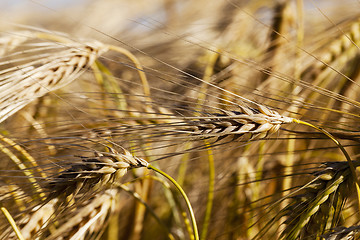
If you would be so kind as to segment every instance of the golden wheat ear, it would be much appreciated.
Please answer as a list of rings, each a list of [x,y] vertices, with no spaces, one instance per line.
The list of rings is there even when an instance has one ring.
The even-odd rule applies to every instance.
[[[280,126],[283,124],[294,122],[292,118],[282,116],[275,111],[273,111],[262,105],[258,105],[258,109],[255,109],[241,106],[239,111],[227,111],[223,110],[222,113],[214,116],[200,118],[196,121],[189,122],[189,125],[193,125],[190,129],[193,135],[198,135],[204,137],[218,137],[222,138],[228,136],[241,136],[247,133],[251,134],[253,137],[264,137],[279,130]]]
[[[81,192],[91,191],[92,192],[102,189],[108,185],[121,179],[129,169],[143,167],[147,167],[148,163],[144,160],[131,155],[127,150],[122,149],[122,154],[111,148],[111,152],[99,152],[93,157],[80,157],[80,161],[73,162],[69,164],[69,168],[61,172],[56,176],[52,177],[51,180],[46,187],[49,189],[50,193],[48,198],[51,199],[59,197],[64,197],[73,196]]]
[[[69,239],[85,239],[86,233],[91,232],[98,232],[101,227],[105,224],[107,218],[112,211],[114,199],[118,192],[116,185],[129,169],[144,167],[148,167],[148,162],[140,158],[134,156],[124,148],[119,147],[119,151],[107,146],[108,152],[95,151],[94,157],[86,157],[80,156],[68,161],[62,166],[65,170],[42,179],[42,189],[46,195],[38,201],[30,200],[31,206],[21,211],[16,217],[16,223],[25,239],[33,239],[46,237],[49,233],[51,227],[54,232],[55,236],[69,236]],[[15,238],[15,234],[8,228],[4,233],[0,234],[0,239]],[[61,226],[56,225],[63,220],[58,217],[62,215],[67,223],[63,222]],[[18,196],[8,194],[9,202]],[[30,193],[23,193],[21,197],[25,196]]]
[[[0,65],[3,67],[0,73],[0,123],[32,101],[44,95],[49,92],[59,89],[70,83],[77,78],[92,65],[97,58],[108,49],[98,41],[87,42],[74,42],[69,39],[61,38],[62,42],[59,42],[42,39],[41,33],[22,32],[18,34],[14,34],[15,38],[11,41],[8,37],[2,41],[8,44],[3,44],[2,49],[7,55],[1,59]],[[24,37],[19,39],[19,35]]]
[[[124,55],[129,58],[134,65],[138,72],[143,85],[144,94],[149,98],[150,90],[146,76],[139,61],[130,51],[116,46],[104,44],[98,41],[93,40],[89,41],[80,39],[72,40],[71,37],[64,34],[58,33],[22,31],[23,32],[13,32],[11,36],[7,36],[0,38],[0,56],[4,55],[0,61],[0,122],[2,122],[32,101],[48,93],[61,88],[69,84],[79,77],[87,70],[94,67],[99,57],[109,51],[114,51]]]

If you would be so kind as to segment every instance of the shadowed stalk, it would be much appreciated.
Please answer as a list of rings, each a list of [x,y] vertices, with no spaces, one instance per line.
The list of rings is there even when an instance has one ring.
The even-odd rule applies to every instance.
[[[36,160],[23,148],[19,145],[17,144],[12,140],[8,138],[7,138],[0,134],[0,140],[10,145],[15,149],[21,153],[31,164],[34,167],[38,166],[37,165]],[[44,177],[45,179],[46,175],[42,172],[40,170],[39,174],[40,172],[41,177]]]
[[[23,171],[24,175],[28,177],[29,182],[33,184],[34,191],[38,193],[40,198],[43,198],[45,193],[41,192],[41,188],[34,177],[32,172],[27,168],[15,154],[3,145],[0,142],[0,151],[7,155],[16,165],[19,169]]]
[[[263,177],[264,162],[265,160],[264,156],[265,142],[263,141],[262,140],[259,144],[258,150],[259,156],[257,160],[256,174],[255,175],[256,187],[254,190],[254,195],[253,193],[254,199],[258,199],[259,197],[259,190],[261,189],[260,182],[260,181]]]
[[[141,239],[141,233],[143,229],[143,224],[145,216],[146,210],[146,206],[145,206],[139,202],[135,205],[135,210],[134,217],[135,215],[134,222],[134,226],[132,234],[132,238],[133,240],[137,239]],[[151,189],[152,181],[151,179],[141,179],[143,180],[135,181],[134,186],[135,190],[137,193],[144,201],[148,201],[150,197],[150,193]],[[149,174],[149,170],[147,169],[146,168],[142,174],[145,175]]]
[[[181,159],[181,163],[180,163],[178,172],[177,181],[180,185],[183,185],[184,181],[186,177],[186,171],[188,166],[189,154],[187,151],[186,153],[184,153]],[[191,149],[191,142],[186,142],[184,148],[187,149]]]
[[[121,189],[125,191],[133,197],[145,207],[158,223],[166,232],[169,239],[171,240],[175,240],[174,236],[170,233],[167,227],[163,221],[159,218],[153,210],[142,198],[138,193],[132,190],[127,186],[124,184],[117,184],[115,185],[121,188]]]
[[[188,208],[190,215],[191,222],[193,229],[194,238],[195,240],[199,240],[199,237],[197,225],[194,213],[190,202],[186,194],[180,185],[170,176],[164,172],[160,170],[149,164],[147,167],[147,168],[152,170],[162,175],[174,184],[174,185],[180,193],[184,199]]]
[[[211,216],[212,209],[214,197],[215,174],[214,157],[211,145],[208,141],[204,140],[207,151],[209,172],[209,180],[208,193],[205,213],[202,230],[200,238],[201,240],[205,240],[207,236],[209,224]],[[208,83],[211,79],[211,77],[214,73],[214,68],[217,58],[218,60],[219,54],[217,53],[212,53],[209,57],[208,63],[205,69],[203,78],[204,82],[201,84],[201,88],[198,97],[198,104],[199,104],[198,108],[202,108],[203,105],[206,99],[206,93],[208,90]]]
[[[112,95],[114,94],[114,100],[118,109],[124,111],[128,109],[127,103],[125,99],[124,95],[120,87],[117,83],[115,78],[112,74],[110,70],[99,61],[97,59],[91,67],[92,67],[94,74],[94,75],[99,85],[103,87],[104,90]],[[103,95],[103,99],[105,95],[105,93],[104,92]]]

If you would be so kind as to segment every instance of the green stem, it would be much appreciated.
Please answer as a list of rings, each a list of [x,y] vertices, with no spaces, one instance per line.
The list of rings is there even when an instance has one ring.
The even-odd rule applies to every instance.
[[[19,240],[25,240],[25,239],[22,235],[14,220],[11,215],[5,207],[2,207],[0,208],[2,212],[10,224],[14,231],[16,235]]]
[[[194,237],[195,240],[199,240],[199,237],[198,230],[194,213],[190,202],[186,194],[182,188],[171,176],[149,164],[147,167],[147,168],[152,170],[162,175],[174,184],[177,189],[183,197],[185,201],[189,211],[193,229]]]

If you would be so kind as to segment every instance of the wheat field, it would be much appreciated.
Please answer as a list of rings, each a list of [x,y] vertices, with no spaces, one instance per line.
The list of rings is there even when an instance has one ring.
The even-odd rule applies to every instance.
[[[130,1],[112,0],[46,1],[32,0],[6,1],[0,4],[0,224],[0,239],[100,240],[202,239],[287,239],[308,239],[331,240],[360,239],[360,181],[357,169],[360,164],[360,1],[254,0],[176,0]]]

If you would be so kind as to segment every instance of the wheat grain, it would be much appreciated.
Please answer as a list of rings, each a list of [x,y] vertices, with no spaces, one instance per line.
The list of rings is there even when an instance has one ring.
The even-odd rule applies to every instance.
[[[278,131],[283,124],[294,123],[292,118],[280,115],[277,111],[271,110],[265,106],[258,104],[256,109],[245,106],[238,106],[237,111],[221,110],[216,113],[204,113],[203,116],[192,116],[180,117],[173,114],[168,110],[160,113],[155,113],[152,111],[143,113],[138,117],[134,117],[141,114],[130,114],[136,116],[130,117],[123,117],[121,120],[127,124],[114,124],[111,126],[95,129],[92,130],[93,134],[88,134],[85,136],[97,138],[97,136],[106,137],[114,137],[133,134],[144,140],[156,139],[192,139],[197,140],[200,138],[212,138],[221,139],[228,136],[239,137],[248,134],[255,138],[265,137]],[[136,134],[140,131],[144,132],[140,137]]]
[[[62,171],[54,176],[50,176],[46,178],[47,182],[44,186],[44,190],[49,193],[46,198],[35,206],[25,215],[23,214],[19,215],[18,225],[20,226],[22,235],[26,239],[32,239],[36,236],[41,237],[48,234],[47,229],[53,225],[59,215],[68,214],[67,208],[71,209],[75,207],[76,211],[70,221],[66,224],[62,224],[57,230],[52,239],[59,239],[56,237],[64,237],[65,233],[69,234],[69,239],[83,239],[87,232],[98,232],[94,230],[102,227],[96,223],[105,222],[106,217],[111,208],[113,199],[117,192],[116,186],[111,186],[122,178],[129,169],[148,166],[147,162],[130,154],[127,150],[121,148],[121,154],[112,148],[108,147],[109,152],[100,152],[96,151],[94,157],[79,157],[81,161],[68,163],[68,169]],[[4,232],[3,237],[7,236],[10,238],[16,237],[12,234],[9,235],[10,230]],[[16,199],[16,196],[7,194],[7,198]],[[106,192],[107,188],[113,188]],[[95,197],[89,198],[92,194]]]

